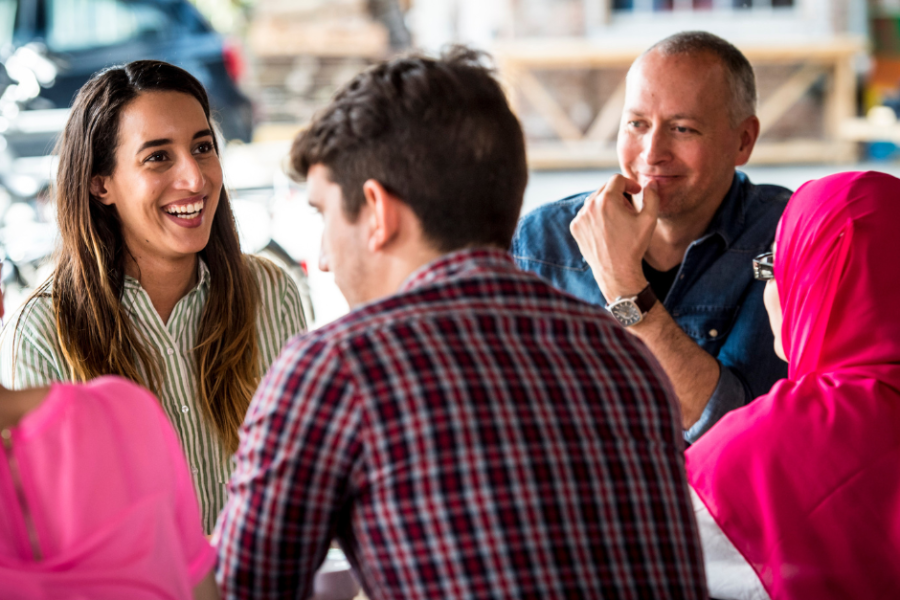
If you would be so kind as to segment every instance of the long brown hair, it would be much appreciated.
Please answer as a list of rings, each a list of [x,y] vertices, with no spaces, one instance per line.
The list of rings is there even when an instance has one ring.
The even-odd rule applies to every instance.
[[[199,101],[209,122],[210,112],[208,98],[202,85],[186,71],[164,62],[143,60],[108,69],[94,76],[78,93],[70,116],[57,147],[59,164],[56,186],[61,247],[52,281],[52,299],[60,345],[73,381],[86,381],[101,375],[118,374],[159,392],[162,381],[160,357],[132,325],[129,308],[122,303],[125,275],[126,248],[115,206],[106,206],[90,193],[90,180],[95,175],[111,176],[115,168],[119,118],[123,108],[141,93],[151,91],[175,91],[191,95]],[[223,187],[213,220],[209,242],[199,254],[210,271],[210,291],[202,314],[195,356],[199,378],[197,389],[203,414],[213,424],[225,449],[234,452],[238,442],[237,432],[260,378],[256,318],[260,297],[258,286],[242,253],[228,196]],[[140,364],[148,375],[148,382],[141,375]]]

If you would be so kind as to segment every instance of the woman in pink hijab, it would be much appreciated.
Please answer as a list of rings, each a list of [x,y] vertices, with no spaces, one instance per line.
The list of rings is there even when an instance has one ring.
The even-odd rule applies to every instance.
[[[155,398],[147,391],[119,377],[104,377],[87,384],[55,384],[49,388],[13,391],[0,387],[0,599],[191,600],[219,598],[213,577],[215,552],[204,537],[191,477],[175,433]]]
[[[0,387],[0,599],[31,600],[69,599],[74,600],[214,600],[219,597],[213,576],[215,552],[204,536],[191,476],[173,428],[153,395],[133,383],[117,377],[103,377],[86,384],[55,384],[50,387],[15,391]],[[0,292],[0,318],[4,312]]]
[[[789,363],[788,378],[777,383],[768,394],[725,417],[687,452],[688,478],[698,500],[698,522],[704,544],[712,597],[793,599],[900,598],[900,180],[880,172],[838,174],[805,184],[792,197],[779,224],[774,251],[774,278],[766,285],[766,303],[775,336],[776,351]],[[755,266],[764,278],[768,261],[761,256]]]

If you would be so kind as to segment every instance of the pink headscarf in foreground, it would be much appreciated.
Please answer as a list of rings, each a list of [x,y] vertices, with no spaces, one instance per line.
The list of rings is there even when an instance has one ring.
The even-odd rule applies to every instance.
[[[768,394],[729,414],[687,451],[688,479],[722,529],[755,570],[773,599],[900,598],[900,180],[883,173],[843,173],[805,184],[791,197],[776,234],[775,276],[784,313],[782,339],[789,366],[789,378],[778,382]]]

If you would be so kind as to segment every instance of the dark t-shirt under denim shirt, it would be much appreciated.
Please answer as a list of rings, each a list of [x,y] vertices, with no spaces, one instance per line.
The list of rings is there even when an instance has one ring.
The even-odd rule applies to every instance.
[[[663,304],[681,329],[718,361],[721,368],[719,382],[698,422],[685,432],[685,440],[693,443],[726,413],[767,392],[777,380],[786,377],[787,365],[774,354],[772,334],[763,302],[764,282],[754,280],[751,263],[753,257],[768,250],[773,242],[777,224],[791,194],[786,188],[770,185],[753,185],[745,174],[737,171],[732,186],[705,233],[688,247],[676,278]],[[521,219],[510,250],[520,268],[535,272],[560,289],[594,304],[606,304],[592,273],[569,230],[569,225],[588,196],[590,192],[572,196],[538,208]]]

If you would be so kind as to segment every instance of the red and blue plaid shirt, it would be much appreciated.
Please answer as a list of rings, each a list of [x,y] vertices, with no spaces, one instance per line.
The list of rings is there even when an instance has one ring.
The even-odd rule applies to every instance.
[[[560,292],[533,275],[518,270],[505,252],[481,249],[456,252],[427,265],[408,279],[398,294],[359,308],[340,320],[288,343],[257,391],[244,423],[228,502],[216,528],[220,551],[217,577],[226,598],[307,598],[315,571],[334,537],[341,543],[370,599],[505,598],[707,598],[702,558],[684,473],[681,436],[674,396],[659,367],[646,348],[603,311]]]

